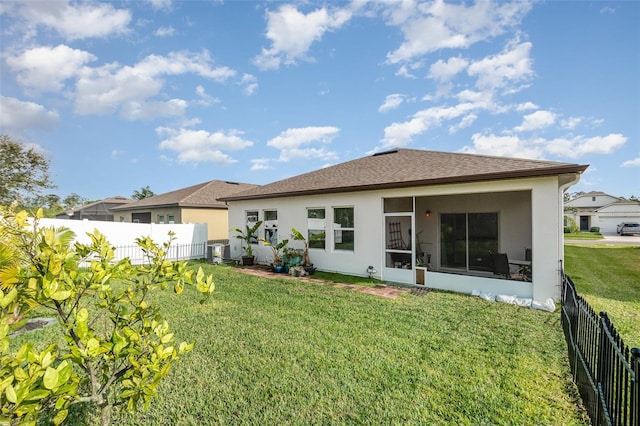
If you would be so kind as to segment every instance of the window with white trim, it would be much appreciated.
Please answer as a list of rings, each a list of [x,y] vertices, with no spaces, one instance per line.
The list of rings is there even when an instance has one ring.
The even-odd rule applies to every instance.
[[[250,228],[252,228],[258,221],[258,211],[246,211],[246,225]],[[256,233],[251,236],[250,244],[257,244],[258,242],[258,234]]]
[[[334,250],[345,251],[354,251],[354,236],[355,232],[354,221],[354,207],[333,207],[333,224]]]
[[[278,244],[278,219],[277,210],[264,210],[263,212],[264,222],[263,220],[264,233],[264,237],[265,241],[274,246]]]
[[[325,208],[307,208],[307,238],[309,249],[326,249],[326,227]]]

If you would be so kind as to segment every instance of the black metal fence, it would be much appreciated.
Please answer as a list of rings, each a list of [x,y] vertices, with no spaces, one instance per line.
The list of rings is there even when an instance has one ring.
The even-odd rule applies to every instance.
[[[593,425],[640,426],[640,348],[630,349],[623,341],[605,312],[596,313],[584,299],[577,294],[574,284],[570,278],[563,274],[562,295],[562,324],[568,348],[573,377]]]

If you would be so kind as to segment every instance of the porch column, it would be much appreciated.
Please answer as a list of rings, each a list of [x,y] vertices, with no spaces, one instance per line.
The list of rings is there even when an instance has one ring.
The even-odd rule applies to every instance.
[[[533,295],[534,300],[545,301],[548,297],[559,301],[561,288],[560,284],[559,263],[563,256],[563,248],[559,236],[562,231],[561,213],[562,205],[558,196],[558,182],[556,177],[544,179],[538,184],[533,186],[531,193],[532,219],[532,253]]]

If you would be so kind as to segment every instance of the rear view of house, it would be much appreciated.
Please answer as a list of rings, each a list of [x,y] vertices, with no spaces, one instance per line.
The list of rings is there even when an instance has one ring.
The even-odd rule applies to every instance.
[[[563,191],[577,182],[587,165],[407,149],[398,149],[372,155],[255,188],[224,198],[229,204],[230,226],[241,228],[258,220],[268,220],[268,227],[262,224],[257,237],[282,240],[289,237],[292,226],[309,236],[320,234],[325,237],[315,239],[310,249],[311,259],[320,270],[367,276],[368,266],[373,266],[377,277],[389,281],[468,293],[473,290],[545,300],[559,297],[561,268],[563,259],[562,220]],[[511,267],[505,274],[497,271],[493,254],[505,254]],[[257,244],[253,247],[259,262],[268,264],[270,249]],[[232,256],[241,256],[239,240],[231,239]]]

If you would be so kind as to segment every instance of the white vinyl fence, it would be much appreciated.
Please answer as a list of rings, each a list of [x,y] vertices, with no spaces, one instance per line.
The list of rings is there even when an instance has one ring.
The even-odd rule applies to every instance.
[[[87,234],[97,230],[102,233],[115,249],[115,261],[128,257],[133,264],[141,264],[146,262],[143,252],[135,243],[136,238],[149,236],[155,243],[160,245],[169,240],[169,231],[174,232],[174,240],[169,250],[168,256],[169,260],[185,260],[207,258],[207,224],[148,224],[113,222],[81,220],[49,219],[40,219],[40,226],[57,228],[62,227],[71,229],[76,236],[75,240],[83,244],[90,244],[90,239]]]

